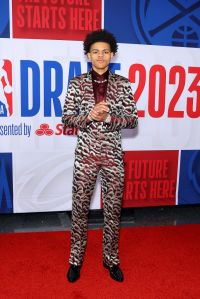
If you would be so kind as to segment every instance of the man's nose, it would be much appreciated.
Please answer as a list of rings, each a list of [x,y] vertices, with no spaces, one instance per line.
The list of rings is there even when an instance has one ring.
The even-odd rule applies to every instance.
[[[99,52],[98,55],[100,57],[101,57],[105,54],[103,52]]]

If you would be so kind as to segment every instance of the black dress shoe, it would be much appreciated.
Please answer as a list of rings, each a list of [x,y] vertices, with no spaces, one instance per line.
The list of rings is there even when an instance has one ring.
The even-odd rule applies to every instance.
[[[77,281],[80,277],[80,270],[81,266],[71,265],[70,266],[70,267],[67,273],[67,278],[69,282],[73,282]]]
[[[109,270],[110,274],[110,277],[115,280],[119,282],[123,282],[124,280],[124,276],[122,271],[119,266],[119,265],[108,266],[106,263],[103,263],[104,267]]]

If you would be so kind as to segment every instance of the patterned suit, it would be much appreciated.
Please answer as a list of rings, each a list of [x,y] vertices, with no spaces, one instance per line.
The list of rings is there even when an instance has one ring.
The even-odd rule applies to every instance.
[[[137,126],[138,119],[136,106],[134,102],[131,87],[127,78],[109,72],[106,99],[111,117],[111,123],[92,121],[87,121],[88,114],[95,104],[91,71],[73,79],[70,82],[63,110],[62,123],[67,126],[79,128],[74,167],[73,182],[72,226],[71,231],[71,251],[69,260],[69,264],[82,265],[87,239],[87,224],[90,201],[95,185],[98,173],[100,174],[102,193],[104,217],[103,244],[103,260],[108,266],[119,265],[119,254],[118,250],[119,236],[119,229],[121,209],[121,202],[123,193],[124,173],[123,156],[121,142],[121,128],[133,128]]]

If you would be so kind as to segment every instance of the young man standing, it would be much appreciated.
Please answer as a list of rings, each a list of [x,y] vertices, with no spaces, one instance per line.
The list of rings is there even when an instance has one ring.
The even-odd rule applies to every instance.
[[[103,266],[108,269],[111,277],[117,281],[122,282],[124,278],[122,271],[119,266],[119,237],[121,206],[123,192],[124,174],[123,156],[121,142],[121,129],[126,128],[133,128],[137,126],[138,118],[130,84],[128,80],[122,76],[113,74],[109,69],[109,64],[112,58],[116,54],[118,48],[115,37],[109,32],[105,30],[97,30],[87,35],[84,44],[84,51],[88,58],[92,64],[92,70],[89,72],[71,80],[64,105],[62,121],[66,126],[79,128],[78,139],[75,154],[73,181],[72,228],[71,226],[71,249],[69,261],[70,265],[67,275],[69,281],[74,282],[79,278],[87,240],[87,224],[90,201],[95,185],[98,173],[100,174],[102,193],[104,218],[103,241]]]

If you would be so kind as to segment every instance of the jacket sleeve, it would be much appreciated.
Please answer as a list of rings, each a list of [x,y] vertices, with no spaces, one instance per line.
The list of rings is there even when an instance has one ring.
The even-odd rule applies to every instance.
[[[89,114],[84,115],[80,115],[79,112],[79,106],[78,99],[80,96],[81,91],[80,88],[80,80],[76,79],[72,79],[70,82],[66,96],[64,105],[63,109],[62,120],[63,125],[69,127],[73,127],[85,129],[87,126],[89,122],[87,118]]]
[[[119,116],[113,115],[111,112],[111,119],[109,123],[105,123],[104,125],[108,131],[112,131],[119,130],[125,128],[135,128],[138,124],[138,115],[136,105],[134,99],[130,83],[127,79],[124,84],[123,93],[124,95],[122,103],[122,108],[121,115]]]

